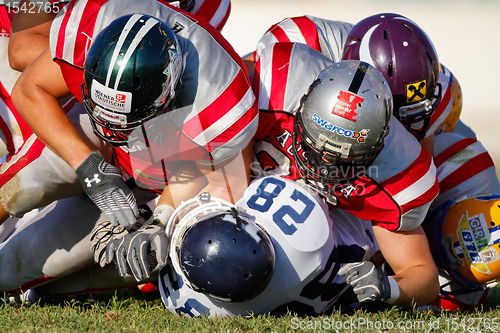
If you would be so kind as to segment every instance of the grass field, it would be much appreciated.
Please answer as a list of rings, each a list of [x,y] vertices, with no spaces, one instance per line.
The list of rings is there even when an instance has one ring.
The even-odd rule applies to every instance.
[[[299,317],[291,315],[280,317],[263,316],[230,318],[202,319],[183,318],[169,313],[158,298],[148,299],[131,297],[129,292],[120,291],[111,293],[99,294],[83,299],[55,303],[37,304],[31,306],[13,305],[4,300],[0,302],[0,331],[5,332],[139,332],[289,332],[297,331],[326,332],[482,332],[500,332],[500,307],[497,301],[490,301],[476,312],[463,314],[427,311],[412,309],[408,310],[393,308],[375,312],[366,310],[349,313],[337,311],[328,316],[314,317]],[[495,288],[496,300],[500,300],[500,288]]]

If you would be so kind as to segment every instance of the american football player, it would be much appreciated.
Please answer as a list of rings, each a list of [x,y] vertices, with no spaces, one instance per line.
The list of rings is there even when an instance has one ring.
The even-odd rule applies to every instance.
[[[78,181],[74,176],[74,172],[63,159],[55,157],[53,153],[41,148],[42,143],[36,136],[32,136],[32,131],[18,115],[10,100],[10,90],[16,80],[13,80],[4,95],[9,113],[4,118],[6,125],[2,127],[8,150],[11,154],[18,153],[15,157],[10,160],[11,164],[2,168],[0,186],[7,188],[2,190],[0,202],[0,223],[10,216],[21,216],[25,212],[35,207],[40,207],[60,197],[59,193],[66,193],[62,196],[74,195],[80,191]],[[13,34],[9,41],[9,59],[11,66],[21,71],[49,44],[49,31],[54,14],[59,13],[68,1],[55,3],[50,14],[42,10],[34,12],[17,11],[15,15],[10,14],[7,18],[13,16]],[[193,12],[198,19],[202,17],[219,29],[225,24],[230,11],[230,0],[202,0],[200,1],[173,1],[173,6],[179,6],[184,10]],[[107,149],[99,144],[92,132],[90,123],[79,115],[83,109],[80,105],[75,105],[74,117],[67,113],[71,121],[93,150],[99,150],[108,161],[110,155]],[[45,180],[35,176],[48,171],[37,169],[42,165],[52,164],[53,170],[62,170],[64,172],[48,174]],[[66,113],[76,104],[71,100],[71,105],[63,107]],[[63,184],[67,185],[65,189],[53,190]],[[19,126],[22,130],[9,130]],[[35,196],[29,194],[35,191],[39,193]],[[8,27],[10,27],[10,20],[5,20]],[[22,184],[12,187],[7,184]],[[17,149],[24,143],[23,150]],[[47,179],[55,179],[51,184]],[[23,1],[19,6],[27,5]],[[22,133],[22,137],[18,137],[17,133]],[[82,61],[78,66],[84,66]],[[2,76],[4,81],[8,76]],[[14,197],[21,200],[13,200]],[[90,1],[89,6],[94,2]],[[230,133],[226,132],[223,136]]]
[[[387,83],[373,67],[363,62],[351,61],[334,63],[328,58],[304,44],[296,43],[277,43],[270,47],[264,48],[257,62],[254,80],[254,90],[258,99],[260,114],[259,130],[256,134],[254,174],[273,174],[294,180],[302,181],[314,188],[336,207],[341,208],[362,219],[373,221],[375,234],[385,256],[388,243],[401,244],[405,237],[427,243],[420,225],[423,220],[432,201],[438,193],[438,185],[432,158],[392,115],[392,97]],[[413,292],[429,291],[420,301],[425,303],[434,298],[437,290],[437,274],[430,253],[419,251],[415,258],[422,256],[424,271],[414,275],[422,277],[411,287],[410,298],[401,298],[402,303],[409,302]],[[390,241],[391,236],[397,238],[395,242]]]
[[[500,237],[497,224],[500,185],[492,159],[482,144],[474,138],[469,138],[453,133],[443,133],[435,137],[435,161],[441,192],[434,201],[423,225],[428,236],[436,263],[440,269],[441,292],[435,304],[449,310],[471,310],[485,300],[488,290],[487,285],[500,280],[500,273],[498,263],[500,251],[498,245]]]
[[[171,236],[169,263],[160,271],[158,283],[163,302],[171,312],[186,316],[234,316],[239,315],[294,312],[311,315],[324,313],[340,300],[346,288],[345,279],[337,274],[343,263],[369,260],[377,249],[369,223],[360,223],[351,215],[340,210],[333,211],[330,217],[327,207],[317,194],[295,182],[278,177],[263,177],[253,182],[246,191],[242,199],[235,205],[211,197],[197,198],[183,203],[173,214],[167,230]]]
[[[253,182],[246,190],[244,196],[235,204],[213,197],[206,193],[183,202],[170,217],[162,246],[153,251],[170,251],[168,263],[159,271],[157,283],[165,305],[171,312],[191,316],[225,316],[268,313],[276,314],[290,310],[305,314],[320,314],[328,310],[336,303],[356,300],[342,276],[336,274],[344,263],[368,261],[378,249],[370,224],[361,222],[356,217],[340,209],[331,212],[318,194],[299,183],[278,177],[263,177]],[[54,219],[55,215],[47,207],[46,217],[37,216],[38,221],[23,222],[23,227],[38,228],[45,236],[46,230],[39,228],[44,222],[60,228],[58,233],[47,235],[48,239],[56,240],[68,232],[68,244],[83,238],[65,251],[53,252],[46,262],[44,269],[48,276],[43,279],[44,283],[29,295],[71,295],[127,286],[137,282],[130,278],[137,262],[133,256],[115,256],[120,251],[108,251],[106,260],[115,262],[128,273],[121,278],[112,264],[101,268],[97,264],[77,271],[74,258],[82,253],[84,243],[89,243],[89,235],[85,236],[85,228],[78,228],[78,232],[71,232],[71,222],[64,217]],[[28,250],[17,241],[19,258],[43,244],[40,239],[35,241]],[[56,279],[64,261],[72,261],[67,267],[75,273]],[[72,205],[68,198],[50,205],[61,205],[67,208],[86,207],[91,203]],[[398,290],[385,289],[386,285],[378,285],[379,291],[395,299]],[[123,244],[120,240],[134,237],[125,236],[114,241],[118,248],[132,246],[134,241]],[[0,272],[0,282],[9,273]],[[91,225],[82,221],[79,226]],[[95,206],[91,211],[97,214]],[[385,277],[389,281],[393,278]]]

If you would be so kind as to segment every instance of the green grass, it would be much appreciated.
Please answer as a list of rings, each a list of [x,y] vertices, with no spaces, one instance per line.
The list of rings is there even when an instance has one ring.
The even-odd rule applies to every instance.
[[[301,332],[305,331],[316,332],[335,332],[337,327],[339,332],[462,332],[466,331],[483,332],[499,332],[500,308],[496,300],[473,313],[462,314],[441,312],[425,311],[414,309],[406,310],[395,307],[376,312],[365,310],[347,314],[336,311],[329,316],[311,317],[300,317],[288,315],[282,317],[258,316],[231,318],[203,319],[182,318],[167,311],[159,299],[147,300],[121,296],[117,292],[104,297],[72,300],[57,304],[36,304],[32,306],[13,305],[0,298],[0,331],[5,332],[119,332],[255,332]]]

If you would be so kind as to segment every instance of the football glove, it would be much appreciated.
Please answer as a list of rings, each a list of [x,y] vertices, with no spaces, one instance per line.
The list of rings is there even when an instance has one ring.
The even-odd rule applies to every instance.
[[[345,277],[346,282],[352,286],[357,298],[360,303],[373,302],[383,302],[391,298],[391,286],[389,282],[389,278],[387,274],[381,270],[380,270],[370,261],[364,261],[362,262],[348,263],[341,267],[338,274]]]
[[[106,264],[106,247],[112,240],[120,238],[128,234],[127,229],[120,225],[114,226],[107,220],[103,220],[105,221],[98,222],[92,231],[90,236],[91,250],[95,262],[99,264],[103,268]]]
[[[135,225],[131,229],[127,229],[120,225],[114,226],[107,220],[99,221],[93,229],[90,236],[91,250],[95,262],[99,264],[103,268],[106,264],[106,248],[109,243],[114,240],[122,237],[138,229],[145,223],[145,219],[141,215],[138,219]]]
[[[134,195],[127,186],[116,168],[105,161],[99,152],[94,151],[84,160],[76,170],[76,173],[82,185],[84,191],[89,197],[107,217],[112,225],[115,226],[119,224],[126,228],[133,226],[136,222],[139,213]]]
[[[119,239],[112,240],[106,247],[106,263],[114,262],[118,268],[119,273],[122,277],[132,274],[137,281],[149,278],[152,271],[166,264],[170,242],[165,232],[165,229],[157,225],[146,225],[138,230],[126,235]]]

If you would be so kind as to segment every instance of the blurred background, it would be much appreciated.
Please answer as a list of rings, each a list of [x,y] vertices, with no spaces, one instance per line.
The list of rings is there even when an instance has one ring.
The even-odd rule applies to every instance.
[[[475,131],[479,139],[490,152],[497,166],[497,172],[500,172],[500,143],[497,142],[500,137],[500,107],[498,102],[500,98],[500,63],[498,59],[500,52],[500,0],[352,0],[346,1],[326,0],[232,0],[232,9],[227,23],[224,28],[223,33],[239,54],[243,55],[253,51],[260,36],[273,24],[287,17],[307,15],[355,23],[368,16],[384,12],[392,12],[401,14],[413,20],[426,31],[436,47],[440,61],[455,74],[461,85],[463,94],[463,107],[461,119]]]

